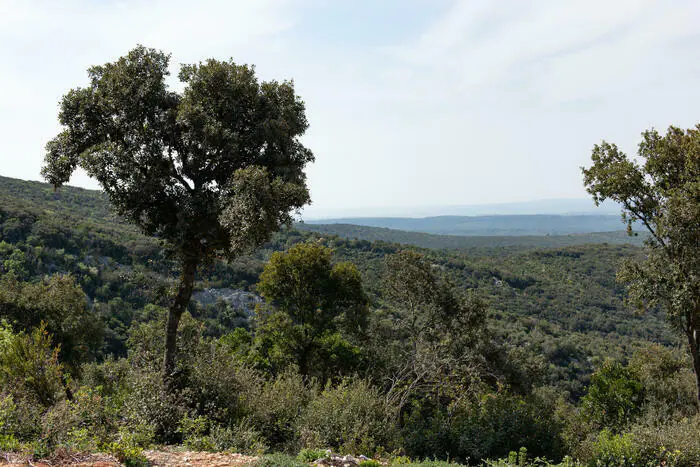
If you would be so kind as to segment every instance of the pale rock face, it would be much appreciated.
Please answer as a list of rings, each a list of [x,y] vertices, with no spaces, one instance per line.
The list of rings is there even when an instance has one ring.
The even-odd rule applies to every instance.
[[[252,315],[256,305],[263,302],[261,298],[255,294],[243,290],[227,288],[208,288],[194,293],[192,299],[205,306],[215,304],[219,298],[236,309],[244,310],[248,316]]]
[[[343,456],[335,454],[333,454],[329,451],[327,451],[326,456],[322,458],[315,461],[313,465],[318,466],[348,467],[359,466],[362,461],[370,460],[369,458],[363,455],[357,456],[347,455]]]

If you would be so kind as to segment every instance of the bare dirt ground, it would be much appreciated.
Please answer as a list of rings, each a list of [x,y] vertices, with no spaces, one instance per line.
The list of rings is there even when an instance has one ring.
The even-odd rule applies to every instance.
[[[143,452],[151,466],[158,467],[164,466],[173,467],[218,467],[250,465],[258,458],[239,454],[198,452],[186,451],[150,450]],[[25,456],[21,456],[10,453],[0,453],[0,465],[19,465],[41,467],[66,466],[81,467],[117,467],[122,465],[113,456],[98,454],[67,454],[37,461],[33,461]]]
[[[116,467],[121,465],[113,456],[101,454],[94,454],[68,453],[57,455],[53,457],[36,461],[24,456],[12,453],[0,453],[0,465],[21,465],[35,467],[70,466],[89,467]]]
[[[252,464],[257,458],[240,454],[215,453],[184,451],[144,451],[144,454],[153,466],[163,466],[184,467],[193,466],[200,467],[209,466],[214,467],[237,466],[243,466]]]

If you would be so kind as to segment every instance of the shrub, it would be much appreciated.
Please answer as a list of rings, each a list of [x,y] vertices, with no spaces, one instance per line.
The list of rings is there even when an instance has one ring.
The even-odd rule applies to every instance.
[[[327,451],[323,449],[303,448],[296,457],[298,461],[306,463],[310,463],[323,458],[327,456]]]
[[[697,413],[697,388],[694,375],[687,354],[679,354],[677,350],[671,350],[655,344],[645,347],[635,353],[630,362],[629,367],[644,385],[645,401],[644,412],[654,411],[653,417],[657,420],[685,417],[690,417]]]
[[[104,396],[114,396],[127,390],[126,386],[131,368],[127,359],[120,359],[116,360],[109,356],[105,361],[98,363],[90,363],[84,364],[81,368],[81,385],[88,387],[93,388]]]
[[[595,457],[593,460],[596,465],[632,466],[639,465],[641,460],[641,454],[639,449],[635,442],[634,437],[631,433],[615,434],[609,430],[605,429],[599,433],[593,447]]]
[[[186,416],[180,421],[180,431],[183,435],[184,444],[191,450],[204,451],[232,451],[254,455],[260,455],[268,449],[261,434],[253,428],[247,420],[242,420],[236,427],[223,427],[214,423],[202,416],[194,418]]]
[[[660,423],[653,419],[646,420],[631,427],[630,431],[641,457],[648,463],[652,463],[656,465],[679,466],[693,466],[700,465],[700,423],[700,416],[672,421],[664,421]]]
[[[7,437],[8,444],[12,439],[16,440],[29,440],[35,438],[40,432],[40,422],[43,409],[40,405],[29,399],[20,395],[4,394],[0,391],[0,432]]]
[[[122,463],[128,467],[145,467],[149,465],[148,461],[143,453],[143,449],[151,446],[153,439],[153,433],[150,426],[139,425],[137,426],[124,426],[119,429],[118,436],[116,440],[106,445],[106,451],[112,454]]]
[[[558,415],[560,402],[556,394],[549,391],[537,392],[527,397],[516,395],[502,389],[464,402],[451,408],[450,413],[444,408],[435,408],[427,412],[417,403],[406,417],[403,429],[404,446],[408,454],[417,458],[438,455],[461,461],[500,458],[508,455],[510,451],[525,447],[532,456],[546,456],[557,459],[563,457],[564,445],[561,437],[564,424]]]
[[[42,420],[42,439],[51,448],[60,446],[70,450],[96,450],[98,444],[109,441],[117,431],[118,414],[108,398],[104,397],[91,388],[81,387],[74,395],[73,400],[69,401],[65,400],[60,401],[47,411]]]
[[[384,399],[378,390],[366,380],[344,380],[335,387],[327,385],[324,391],[310,403],[300,420],[299,428],[303,444],[308,447],[317,447],[326,446],[341,452],[372,454],[380,447],[389,448],[394,445],[396,438],[396,430],[391,420],[393,414],[386,408]]]
[[[298,450],[299,444],[297,426],[299,418],[304,412],[309,403],[317,393],[317,389],[313,383],[307,384],[299,373],[294,368],[289,368],[272,380],[259,379],[256,385],[249,384],[246,390],[239,395],[244,401],[246,414],[250,417],[252,424],[262,433],[273,450],[280,450],[291,452]]]
[[[185,382],[188,387],[193,388],[194,399],[192,408],[199,414],[203,415],[219,423],[228,424],[243,415],[245,410],[241,405],[241,393],[248,392],[247,388],[258,386],[261,376],[255,371],[242,365],[228,355],[223,347],[214,342],[203,341],[191,359],[190,367],[186,369],[188,375]]]
[[[611,429],[613,431],[619,431],[633,420],[641,411],[644,396],[642,384],[632,370],[617,362],[608,360],[593,374],[588,391],[582,400],[582,406],[585,414],[593,421],[602,427]]]
[[[176,443],[180,441],[179,423],[188,411],[188,407],[192,405],[191,391],[186,388],[170,392],[165,390],[160,372],[153,372],[136,369],[130,374],[124,399],[122,414],[130,424],[148,426],[153,430],[156,440],[168,443]]]
[[[5,323],[0,323],[0,386],[6,391],[25,396],[29,395],[45,407],[49,407],[60,398],[63,389],[62,376],[62,366],[57,359],[59,350],[52,345],[51,337],[43,325],[28,334],[23,333],[13,334],[10,328]]]
[[[255,462],[254,467],[308,467],[308,464],[299,461],[291,456],[279,453],[263,456]]]
[[[268,451],[269,448],[263,435],[250,424],[249,420],[244,419],[235,426],[231,427],[222,427],[219,425],[212,426],[209,436],[212,444],[217,451],[229,451],[241,453],[249,455],[261,455]]]

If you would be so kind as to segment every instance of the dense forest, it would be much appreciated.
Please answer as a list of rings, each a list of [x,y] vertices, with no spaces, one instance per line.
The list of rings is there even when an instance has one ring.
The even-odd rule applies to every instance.
[[[619,260],[645,254],[638,245],[603,243],[560,247],[555,235],[548,244],[490,245],[443,249],[342,237],[319,231],[283,230],[259,250],[232,261],[213,261],[198,272],[193,300],[180,327],[181,356],[179,385],[174,395],[163,391],[159,377],[165,314],[179,271],[167,248],[116,217],[101,192],[0,178],[0,311],[3,321],[0,362],[2,450],[28,450],[41,457],[57,450],[110,450],[135,463],[148,445],[180,443],[198,450],[233,450],[247,453],[336,451],[375,456],[398,463],[414,459],[448,459],[466,464],[501,458],[507,463],[510,452],[557,461],[604,462],[624,456],[649,456],[689,465],[698,460],[692,371],[679,339],[657,309],[637,314],[625,302],[624,286],[614,279]],[[316,306],[324,316],[307,316],[301,311]],[[289,279],[304,272],[303,287]]]

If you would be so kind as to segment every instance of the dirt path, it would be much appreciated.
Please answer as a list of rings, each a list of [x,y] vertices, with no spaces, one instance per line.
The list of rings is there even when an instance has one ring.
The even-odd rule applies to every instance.
[[[215,453],[184,451],[151,450],[143,452],[152,467],[220,467],[250,465],[258,458],[239,454]],[[113,456],[98,454],[66,454],[59,457],[37,461],[32,461],[25,456],[20,456],[9,453],[0,453],[0,465],[19,465],[41,467],[66,466],[81,467],[118,467],[122,465]]]
[[[185,451],[143,451],[152,466],[190,467],[188,466],[199,467],[209,466],[214,467],[237,466],[243,466],[252,464],[257,458],[240,454],[214,453]]]

